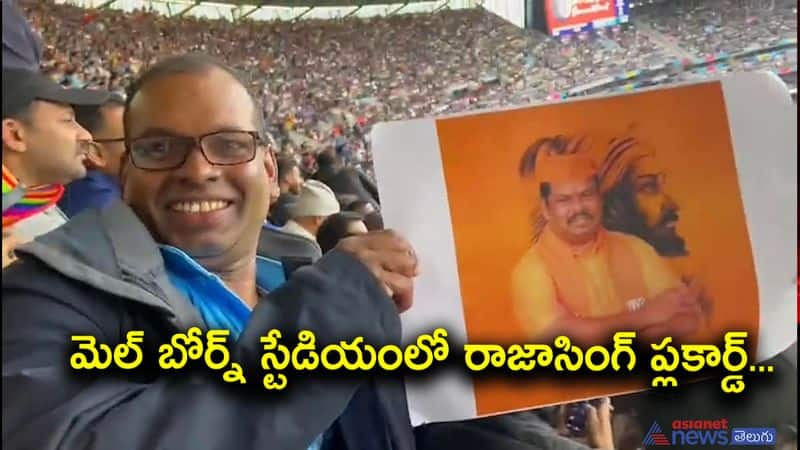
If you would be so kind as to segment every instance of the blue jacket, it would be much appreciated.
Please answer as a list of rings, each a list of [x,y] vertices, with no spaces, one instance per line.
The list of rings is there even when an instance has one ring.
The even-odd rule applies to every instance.
[[[170,281],[158,245],[131,209],[121,202],[103,210],[89,210],[18,250],[20,260],[4,270],[2,293],[3,324],[2,328],[3,402],[2,441],[5,448],[27,450],[150,450],[154,449],[187,450],[306,450],[317,437],[324,434],[323,450],[414,450],[414,442],[402,380],[361,376],[333,377],[325,373],[290,376],[288,389],[278,393],[264,390],[257,375],[248,377],[249,390],[221,383],[218,377],[150,370],[116,373],[78,373],[69,367],[69,356],[76,348],[69,342],[72,335],[89,334],[110,345],[123,341],[128,330],[145,331],[145,367],[156,368],[159,343],[193,326],[205,328],[198,312]],[[347,254],[335,250],[313,265],[300,268],[256,305],[238,341],[231,346],[233,360],[241,363],[246,373],[260,374],[261,337],[270,329],[281,329],[284,336],[295,336],[301,328],[314,331],[318,347],[359,335],[375,345],[398,344],[402,335],[397,310],[365,266]]]
[[[120,200],[121,196],[120,189],[118,181],[114,178],[97,171],[89,171],[84,178],[74,181],[66,185],[64,195],[58,203],[59,208],[70,218],[88,208],[104,208]]]

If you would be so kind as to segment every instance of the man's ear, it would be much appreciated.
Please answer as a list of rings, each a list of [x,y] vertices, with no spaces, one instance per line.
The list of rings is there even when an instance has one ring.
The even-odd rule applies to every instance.
[[[541,212],[543,217],[548,221],[550,221],[550,214],[548,208],[548,204],[546,199],[541,199]]]
[[[277,163],[274,151],[270,148],[268,148],[267,153],[264,159],[264,163],[267,174],[271,185],[278,183],[277,178]]]
[[[19,120],[13,119],[2,119],[2,140],[4,149],[8,149],[8,150],[21,153],[27,151],[27,147],[24,140],[25,132],[23,125]]]
[[[87,154],[87,158],[86,162],[90,169],[100,169],[104,168],[108,165],[108,161],[107,156],[102,150],[98,148],[97,144],[92,144],[90,150]]]
[[[273,181],[269,183],[271,188],[270,193],[270,204],[271,204],[279,198],[281,193],[280,187],[278,186],[277,182]]]

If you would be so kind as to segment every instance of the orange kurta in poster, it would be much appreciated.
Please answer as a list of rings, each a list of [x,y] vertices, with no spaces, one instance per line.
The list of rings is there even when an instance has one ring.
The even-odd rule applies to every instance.
[[[675,335],[688,341],[713,342],[728,330],[747,330],[755,349],[759,318],[759,302],[754,265],[721,85],[709,83],[673,89],[438,120],[437,129],[450,207],[467,332],[470,343],[530,343],[570,326],[586,340],[598,334],[580,323],[605,324],[611,332],[634,315],[641,320],[643,304],[649,308],[646,325],[637,320],[640,335]],[[645,382],[607,378],[563,384],[539,379],[531,383],[512,383],[499,379],[475,381],[478,414],[485,414],[645,388]],[[657,304],[664,315],[653,315]],[[691,298],[684,304],[676,298]]]

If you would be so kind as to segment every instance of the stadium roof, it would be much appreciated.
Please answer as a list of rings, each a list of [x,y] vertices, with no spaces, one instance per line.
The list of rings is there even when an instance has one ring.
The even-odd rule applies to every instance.
[[[352,6],[372,5],[383,4],[399,4],[418,3],[431,0],[226,0],[220,3],[227,3],[241,5],[264,6],[302,7],[319,7]]]
[[[476,7],[483,0],[214,0],[210,1],[206,0],[53,0],[57,3],[66,3],[87,8],[107,8],[131,11],[143,8],[168,16],[191,16],[218,19],[236,20],[247,18],[255,20],[297,20],[302,18],[311,19],[329,19],[355,16],[359,17],[384,16],[407,13],[429,13],[444,9],[458,9]]]

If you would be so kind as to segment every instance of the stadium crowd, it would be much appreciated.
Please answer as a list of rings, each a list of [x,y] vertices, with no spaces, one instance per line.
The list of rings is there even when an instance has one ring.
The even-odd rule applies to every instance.
[[[227,22],[163,17],[142,10],[131,14],[27,0],[21,5],[45,41],[38,72],[6,67],[6,45],[22,56],[19,32],[6,41],[6,5],[4,0],[3,215],[4,318],[4,374],[3,443],[13,448],[39,448],[55,442],[63,448],[109,449],[148,448],[256,448],[266,442],[277,448],[374,450],[451,449],[637,449],[646,426],[639,417],[674,417],[687,404],[671,399],[616,398],[616,414],[609,399],[577,406],[588,417],[578,430],[565,405],[471,422],[426,425],[412,430],[402,386],[380,383],[303,384],[280,404],[228,395],[207,379],[167,379],[149,373],[98,383],[70,378],[55,361],[63,362],[62,334],[81,332],[121,340],[120,331],[139,327],[160,338],[191,323],[232,331],[238,356],[251,357],[262,344],[256,335],[269,328],[313,329],[321,345],[344,334],[364,335],[372,342],[400,342],[399,312],[410,309],[418,259],[404,238],[383,230],[379,193],[369,173],[369,129],[375,122],[545,100],[579,85],[679,59],[681,55],[635,23],[561,40],[517,28],[481,9],[382,18],[286,23]],[[759,404],[733,408],[703,396],[703,386],[683,391],[684,400],[705,413],[757,416],[768,426],[789,425],[780,437],[796,448],[796,417],[784,407],[791,402],[782,382],[756,391]],[[758,23],[760,31],[745,31],[740,41],[729,39],[722,51],[733,53],[749,48],[748,38],[770,46],[785,36],[787,2],[776,2],[781,14]],[[674,43],[700,55],[720,47],[683,36]],[[47,234],[14,254],[12,238],[25,241]],[[783,67],[790,56],[780,55],[761,62]],[[651,23],[660,34],[673,36],[669,23]],[[243,71],[243,79],[226,65],[204,55],[214,56]],[[791,363],[779,361],[780,373],[791,373]],[[734,23],[751,18],[733,14],[725,23]],[[707,18],[695,4],[692,15]]]
[[[251,89],[259,96],[279,146],[291,152],[335,146],[342,149],[348,160],[370,172],[368,131],[375,122],[557,99],[576,86],[610,78],[625,72],[671,63],[683,54],[636,27],[641,20],[679,46],[698,57],[725,52],[730,54],[757,46],[769,46],[785,38],[796,38],[796,5],[789,0],[764,1],[764,9],[741,8],[743,0],[664,2],[641,7],[632,12],[635,23],[561,39],[550,38],[539,32],[519,29],[484,9],[444,11],[433,14],[364,19],[306,20],[293,23],[210,20],[189,17],[169,18],[145,11],[91,10],[45,1],[23,0],[23,4],[35,28],[41,32],[46,44],[43,71],[64,85],[101,87],[121,91],[139,71],[164,56],[190,51],[201,51],[219,57],[250,75]],[[774,67],[784,56],[765,61],[743,62],[732,69],[745,70]],[[668,74],[663,81],[689,79],[709,74],[705,71]],[[796,65],[796,45],[791,62],[780,63],[778,69]]]
[[[657,30],[669,37],[674,43],[697,57],[714,56],[720,54],[732,54],[747,50],[770,47],[785,39],[797,39],[797,3],[791,0],[720,0],[712,2],[704,2],[693,0],[679,0],[672,2],[659,3],[635,10],[638,20],[650,24]]]

